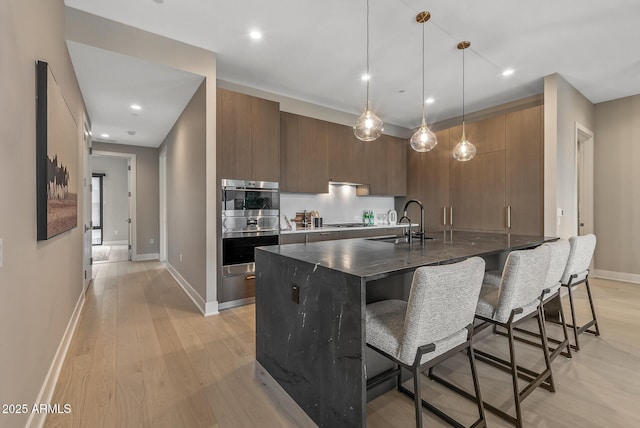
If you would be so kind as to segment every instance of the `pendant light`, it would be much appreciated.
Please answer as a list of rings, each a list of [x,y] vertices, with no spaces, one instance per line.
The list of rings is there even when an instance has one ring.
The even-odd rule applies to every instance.
[[[429,128],[426,124],[425,113],[425,41],[425,26],[430,18],[430,12],[426,11],[422,11],[416,17],[416,21],[422,25],[422,99],[422,120],[420,128],[413,134],[410,140],[410,147],[417,152],[427,152],[433,149],[437,144],[437,140],[436,136]]]
[[[371,110],[369,100],[369,83],[370,79],[369,66],[369,0],[367,0],[366,5],[366,72],[366,105],[365,112],[357,119],[353,128],[355,136],[362,141],[373,141],[380,137],[383,131],[383,121]]]
[[[470,41],[462,41],[457,46],[458,50],[462,50],[463,58],[463,65],[462,72],[463,70],[462,101],[462,135],[461,139],[452,151],[452,156],[455,160],[462,161],[468,161],[474,158],[476,154],[476,149],[474,145],[467,140],[465,133],[465,123],[464,119],[465,111],[464,112],[465,104],[465,100],[464,96],[465,92],[465,63],[464,59],[465,55],[465,50],[470,47]]]

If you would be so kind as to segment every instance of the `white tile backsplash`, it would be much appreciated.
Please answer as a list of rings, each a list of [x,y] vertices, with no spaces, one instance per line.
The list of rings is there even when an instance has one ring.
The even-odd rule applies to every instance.
[[[280,212],[290,219],[295,218],[296,212],[311,211],[318,211],[323,220],[323,224],[358,222],[362,220],[362,214],[364,210],[373,210],[377,224],[383,223],[379,215],[386,214],[394,208],[394,198],[377,196],[356,196],[356,187],[352,185],[340,184],[330,184],[328,194],[312,194],[280,193]]]

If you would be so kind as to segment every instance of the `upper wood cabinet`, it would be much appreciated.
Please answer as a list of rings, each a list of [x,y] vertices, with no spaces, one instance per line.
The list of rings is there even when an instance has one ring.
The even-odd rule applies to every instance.
[[[329,143],[329,123],[324,121],[294,114],[283,112],[280,115],[281,139],[280,143],[281,163],[281,182],[280,189],[284,192],[315,193],[328,193],[329,169],[328,147]]]
[[[543,106],[536,106],[506,115],[506,204],[510,212],[510,232],[516,234],[543,235]]]
[[[363,156],[366,151],[368,143],[360,141],[355,137],[352,127],[329,122],[329,180],[337,182],[344,182],[360,184],[364,184],[368,182],[368,176],[366,164],[363,160]]]
[[[390,196],[404,196],[407,192],[407,177],[406,168],[407,160],[406,147],[407,143],[406,140],[386,135],[382,135],[379,139],[371,142],[365,143],[365,153],[366,167],[368,171],[368,176],[367,183],[369,187],[369,195]]]
[[[280,135],[279,104],[274,102],[219,88],[217,92],[217,135],[218,159],[217,163],[221,178],[270,181],[279,181],[280,167]]]

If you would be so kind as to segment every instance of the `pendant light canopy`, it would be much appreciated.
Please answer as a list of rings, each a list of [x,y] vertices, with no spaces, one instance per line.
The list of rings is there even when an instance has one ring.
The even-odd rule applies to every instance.
[[[412,149],[418,152],[427,152],[433,149],[437,144],[437,140],[436,136],[429,128],[426,124],[425,113],[425,41],[425,24],[430,20],[430,12],[426,11],[422,11],[416,17],[416,21],[422,25],[422,96],[421,100],[422,104],[422,120],[420,128],[413,134],[410,140],[410,145]]]
[[[365,112],[357,119],[353,128],[355,136],[362,141],[373,141],[380,137],[383,131],[383,121],[370,109],[369,94],[369,83],[370,79],[369,66],[369,0],[367,0],[366,5],[366,86],[366,103]]]
[[[464,97],[465,91],[465,63],[464,59],[465,55],[465,50],[470,47],[470,41],[462,41],[457,46],[458,50],[462,50],[463,58],[463,65],[462,69],[463,73],[462,98],[462,135],[461,139],[452,151],[452,156],[455,160],[462,161],[468,161],[474,158],[476,154],[476,148],[472,143],[468,141],[465,134],[464,107],[465,101]]]

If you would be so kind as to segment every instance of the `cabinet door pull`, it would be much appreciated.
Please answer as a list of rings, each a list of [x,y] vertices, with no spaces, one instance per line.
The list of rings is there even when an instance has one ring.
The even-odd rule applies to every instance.
[[[511,206],[507,206],[507,228],[510,229],[511,229]]]
[[[449,225],[452,226],[453,226],[453,206],[450,206],[450,220]]]
[[[320,235],[330,235],[333,233],[331,232],[320,232]]]
[[[254,275],[247,275],[245,279],[248,280],[252,280],[256,278],[256,276]]]
[[[447,224],[446,206],[443,206],[443,226],[446,226]]]

